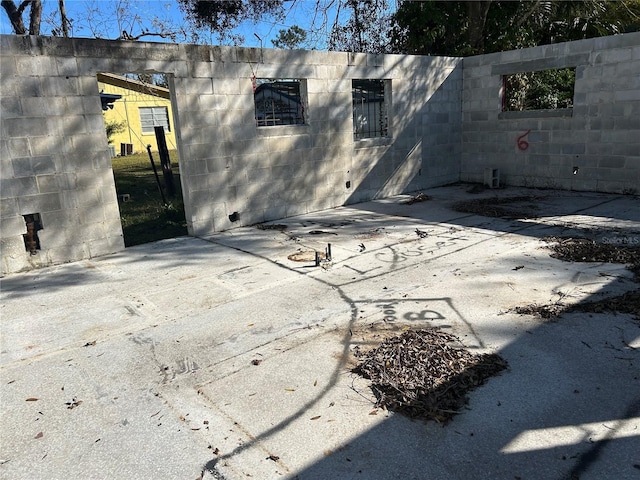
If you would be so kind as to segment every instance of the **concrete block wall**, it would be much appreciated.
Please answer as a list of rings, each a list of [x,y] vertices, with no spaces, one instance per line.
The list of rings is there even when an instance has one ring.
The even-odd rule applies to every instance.
[[[464,58],[463,76],[461,181],[483,182],[485,169],[499,169],[501,183],[509,185],[618,193],[640,193],[640,33],[627,34]],[[501,112],[502,76],[514,73],[565,67],[576,67],[573,109],[517,112]]]
[[[449,183],[459,178],[460,148],[461,59],[254,49],[0,35],[1,115],[0,166],[2,273],[6,273],[112,253],[124,248],[116,195],[100,105],[96,73],[152,72],[169,74],[188,233],[201,236],[236,227]],[[303,82],[303,95],[307,120],[304,126],[259,127],[255,126],[252,77],[263,78],[300,78]],[[383,79],[391,82],[391,137],[353,141],[351,79]],[[26,231],[24,215],[40,213],[44,229],[38,232],[42,249],[34,256],[26,251],[22,236]]]
[[[417,114],[429,108],[429,98],[435,96],[433,103],[454,116],[460,109],[460,89],[449,77],[461,78],[461,72],[455,69],[460,59],[369,55],[331,52],[214,48],[209,62],[190,63],[191,76],[174,78],[179,121],[182,169],[185,195],[190,206],[187,213],[192,233],[200,236],[242,225],[249,225],[441,184],[446,172],[452,178],[458,178],[458,163],[454,161],[450,173],[431,167],[433,152],[424,153],[420,147],[427,132],[430,120]],[[302,93],[305,110],[305,125],[255,127],[252,78],[255,74],[256,78],[294,78],[302,80]],[[352,79],[383,79],[391,82],[391,137],[354,141],[352,113]],[[446,137],[448,141],[459,144],[459,136]],[[437,95],[439,89],[448,93]]]
[[[110,158],[104,144],[106,137],[95,75],[81,70],[71,41],[56,40],[50,48],[44,38],[2,36],[0,43],[1,118],[0,129],[0,201],[2,206],[0,218],[2,262],[2,273],[12,272],[107,254],[124,248]],[[27,251],[23,237],[27,229],[24,215],[39,214],[43,229],[37,232],[42,247],[34,256]]]

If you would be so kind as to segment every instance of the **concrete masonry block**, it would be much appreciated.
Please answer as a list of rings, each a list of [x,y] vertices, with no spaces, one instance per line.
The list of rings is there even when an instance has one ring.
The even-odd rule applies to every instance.
[[[0,103],[1,115],[3,120],[11,118],[21,117],[24,113],[22,104],[25,99],[17,97],[9,97],[5,96],[0,98]]]
[[[69,137],[73,143],[73,147],[76,153],[74,155],[74,160],[77,166],[81,168],[85,165],[86,155],[89,153],[93,153],[98,152],[103,153],[106,147],[106,135],[104,131],[100,132],[81,134],[70,134]]]
[[[213,75],[213,71],[214,67],[212,63],[203,61],[199,61],[195,62],[188,62],[188,70],[189,76],[192,79],[200,78],[201,77],[211,79]],[[187,85],[191,82],[189,81]]]
[[[87,246],[83,243],[75,243],[44,250],[41,254],[45,254],[49,265],[54,265],[68,262],[77,261],[90,258]]]
[[[37,182],[35,176],[31,175],[27,176],[19,177],[8,179],[3,179],[2,190],[2,197],[6,198],[15,197],[29,196],[38,194]]]
[[[21,214],[37,213],[60,210],[62,206],[60,195],[57,193],[48,193],[44,194],[28,195],[18,197],[18,203]]]
[[[124,250],[125,248],[123,234],[108,236],[106,238],[94,240],[87,243],[87,247],[89,252],[89,258],[97,257],[106,255]]]
[[[27,137],[33,135],[39,135],[43,132],[48,132],[48,123],[46,118],[42,117],[22,117],[18,118],[3,119],[2,126],[2,134],[3,138],[9,139],[17,137]]]
[[[5,238],[21,235],[26,233],[26,226],[24,217],[17,215],[11,216],[5,216],[1,217],[0,222],[0,230],[2,233],[2,237]],[[21,246],[24,248],[24,245]]]
[[[235,61],[239,63],[261,63],[263,60],[263,54],[264,50],[257,48],[235,47],[236,53],[236,57]]]
[[[626,164],[626,158],[623,156],[603,156],[598,161],[598,167],[600,168],[623,169]]]
[[[194,94],[197,95],[208,95],[213,94],[213,80],[209,77],[207,78],[193,78],[188,82],[185,85],[184,93],[188,95]]]
[[[57,73],[57,66],[54,57],[35,56],[16,56],[15,58],[17,75],[21,77],[55,77]]]
[[[53,174],[56,170],[56,166],[52,156],[35,156],[30,158],[30,169],[33,174],[37,175],[48,174]]]
[[[81,91],[79,88],[79,77],[56,77],[54,76],[42,81],[42,90],[44,95],[49,96],[72,96],[79,95]],[[93,79],[96,85],[96,87],[91,91],[96,90],[97,94],[97,79]]]
[[[33,171],[31,168],[31,157],[23,157],[21,158],[15,158],[11,160],[11,165],[13,168],[13,174],[17,177],[27,177],[33,175]]]
[[[218,79],[214,80],[213,85],[214,93],[218,95],[223,94],[227,95],[230,94],[238,94],[242,93],[241,79],[237,78],[228,78],[226,79]]]
[[[617,91],[613,93],[613,101],[618,102],[640,102],[640,89],[636,89],[632,90],[623,90]]]
[[[0,179],[0,197],[2,200],[0,203],[0,217],[7,217],[14,216],[19,214],[19,208],[16,196],[10,193],[4,186],[7,181],[6,179]],[[2,234],[1,230],[0,234]]]
[[[49,174],[45,175],[37,175],[36,180],[38,189],[38,193],[48,193],[59,192],[61,189],[60,183],[58,179],[58,175],[54,174]]]
[[[57,69],[57,74],[60,76],[78,76],[78,68],[76,58],[72,56],[68,57],[56,56],[54,59]]]

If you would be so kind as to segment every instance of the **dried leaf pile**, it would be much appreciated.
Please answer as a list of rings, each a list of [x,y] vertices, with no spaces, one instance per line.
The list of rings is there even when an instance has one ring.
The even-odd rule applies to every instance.
[[[640,265],[640,247],[621,244],[610,244],[597,242],[597,241],[579,237],[547,237],[543,239],[550,244],[549,247],[553,252],[551,256],[560,260],[576,262],[602,262]]]
[[[579,237],[547,237],[543,239],[549,244],[548,248],[552,250],[551,256],[564,261],[579,262],[601,262],[627,264],[627,268],[633,272],[636,281],[640,281],[640,247],[619,243],[601,243],[590,239]],[[546,305],[533,304],[515,307],[508,311],[520,314],[528,314],[547,319],[558,317],[563,313],[576,311],[598,313],[610,312],[615,313],[630,313],[640,319],[640,289],[636,289],[617,296],[608,297],[598,301],[587,301],[568,306],[558,303]]]
[[[559,316],[565,309],[564,305],[559,303],[548,304],[550,305],[538,304],[531,304],[523,306],[518,306],[508,311],[523,315],[532,315],[547,319],[553,318]]]
[[[534,204],[528,203],[540,199],[540,197],[530,196],[520,196],[516,197],[506,197],[502,198],[496,197],[462,201],[455,203],[452,207],[455,211],[491,217],[500,217],[512,219],[523,218],[533,218],[537,216],[538,207]],[[508,206],[506,206],[512,204],[521,204]],[[523,203],[527,203],[526,205],[522,205]]]
[[[284,231],[288,229],[287,225],[281,224],[256,224],[256,228],[260,229],[261,230],[271,230]]]
[[[407,200],[400,203],[407,205],[413,205],[411,204],[427,201],[432,199],[432,197],[425,194],[421,192]]]
[[[626,313],[633,314],[640,317],[640,288],[615,297],[611,297],[596,301],[584,302],[568,307],[565,311],[580,311],[598,313],[610,312],[617,313]]]
[[[402,413],[412,418],[431,419],[440,422],[448,422],[468,401],[467,393],[507,367],[507,362],[495,354],[474,355],[459,346],[459,339],[452,335],[436,329],[422,329],[420,330],[408,330],[400,335],[389,338],[376,348],[363,353],[356,347],[353,353],[360,362],[352,371],[372,381],[371,388],[377,400],[377,406]]]

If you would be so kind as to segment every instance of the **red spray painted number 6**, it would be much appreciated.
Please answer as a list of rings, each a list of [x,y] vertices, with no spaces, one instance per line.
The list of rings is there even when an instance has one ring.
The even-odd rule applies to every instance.
[[[532,130],[528,130],[522,135],[517,138],[517,147],[522,151],[527,150],[529,147],[529,143],[524,139],[531,131]]]

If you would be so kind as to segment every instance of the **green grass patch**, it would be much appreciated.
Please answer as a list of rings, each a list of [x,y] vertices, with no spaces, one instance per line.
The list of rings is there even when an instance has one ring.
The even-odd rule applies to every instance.
[[[147,152],[112,159],[112,163],[116,188],[118,195],[129,194],[129,201],[119,200],[119,205],[124,237],[125,247],[142,244],[164,239],[187,235],[184,206],[180,182],[180,175],[176,151],[169,151],[176,193],[174,197],[167,196],[158,153],[153,153],[154,160],[167,202],[167,206],[163,203]]]

